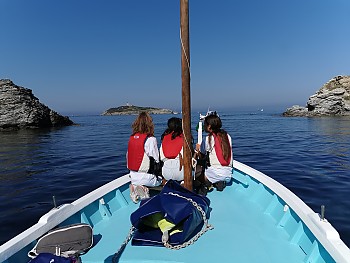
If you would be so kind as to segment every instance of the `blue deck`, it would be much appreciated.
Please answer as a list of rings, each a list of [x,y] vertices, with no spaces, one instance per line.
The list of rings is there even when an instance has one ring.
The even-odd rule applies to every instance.
[[[119,262],[201,262],[209,262],[290,263],[304,262],[321,263],[331,263],[335,262],[313,234],[294,211],[279,197],[272,191],[261,183],[236,169],[233,174],[233,183],[225,188],[223,192],[214,191],[207,193],[211,203],[211,210],[209,222],[214,228],[203,235],[193,244],[180,250],[172,250],[162,247],[149,247],[133,246],[129,243],[119,258]],[[139,206],[130,201],[128,181],[124,180],[119,188],[111,187],[100,195],[95,197],[84,206],[74,211],[60,226],[83,222],[88,223],[93,227],[94,239],[94,245],[82,258],[82,263],[105,263],[112,262],[113,257],[125,240],[131,227],[130,216]],[[32,243],[8,259],[5,263],[28,263],[27,253],[36,242]]]
[[[272,195],[262,186],[250,182],[248,189],[234,182],[232,186],[227,186],[223,192],[213,191],[207,194],[211,202],[211,211],[209,223],[213,225],[214,229],[207,232],[194,244],[179,250],[171,250],[161,247],[147,247],[133,246],[129,243],[120,258],[119,262],[213,262],[217,261],[224,262],[269,262],[273,263],[290,262],[331,262],[320,257],[318,253],[305,252],[302,243],[309,249],[318,251],[318,245],[305,234],[300,234],[301,224],[289,211],[283,212],[283,205],[278,198]],[[83,263],[102,262],[112,262],[112,257],[124,241],[130,229],[130,214],[139,206],[132,203],[127,196],[129,190],[125,190],[126,199],[129,205],[121,208],[108,220],[104,220],[94,226],[94,235],[101,238],[96,245],[87,254],[82,256]],[[307,253],[316,255],[311,257],[306,255]]]

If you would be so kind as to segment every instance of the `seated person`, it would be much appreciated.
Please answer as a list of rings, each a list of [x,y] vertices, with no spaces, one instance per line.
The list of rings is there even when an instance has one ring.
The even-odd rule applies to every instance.
[[[155,164],[159,162],[159,154],[156,137],[154,137],[154,125],[151,116],[146,112],[141,112],[132,125],[132,133],[129,139],[127,155],[127,166],[130,171],[131,184],[130,185],[130,195],[132,200],[136,203],[141,199],[148,198],[149,196],[149,189],[145,186],[152,187],[157,186],[161,184],[162,180],[163,179],[156,177]]]
[[[166,181],[171,179],[179,182],[183,181],[184,177],[182,155],[183,157],[183,141],[182,120],[179,118],[173,117],[168,120],[168,128],[164,132],[161,137],[160,158],[161,162],[163,162],[162,175]]]
[[[200,188],[200,193],[205,195],[212,185],[219,191],[223,191],[227,183],[231,181],[232,175],[232,166],[233,162],[232,151],[232,141],[230,135],[225,130],[221,129],[222,125],[221,119],[215,114],[207,116],[204,120],[204,129],[208,134],[204,140],[203,140],[201,145],[197,144],[196,149],[197,154],[199,154],[201,158],[206,160],[204,173],[202,173],[198,178],[205,186]]]

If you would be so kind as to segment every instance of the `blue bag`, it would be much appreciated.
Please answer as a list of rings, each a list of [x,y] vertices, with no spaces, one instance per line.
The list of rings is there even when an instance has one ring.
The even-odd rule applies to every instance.
[[[55,254],[47,253],[40,253],[40,254],[28,262],[31,263],[74,263],[75,261],[74,259],[74,261],[70,258],[63,257],[54,255]]]
[[[182,244],[196,235],[202,228],[204,223],[206,223],[209,216],[210,208],[210,200],[206,196],[199,195],[184,188],[180,184],[170,179],[165,185],[160,193],[154,197],[141,201],[140,207],[136,211],[131,214],[130,218],[132,225],[136,228],[132,240],[132,245],[164,246],[164,230],[166,230],[168,238],[167,242],[173,246]],[[190,200],[197,204],[202,210],[204,215],[198,210]]]

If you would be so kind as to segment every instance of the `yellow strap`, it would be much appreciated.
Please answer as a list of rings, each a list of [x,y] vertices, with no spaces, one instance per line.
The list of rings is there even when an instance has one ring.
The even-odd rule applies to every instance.
[[[175,224],[174,224],[169,221],[168,221],[164,218],[158,221],[158,226],[163,233],[166,231],[168,231],[175,227]]]
[[[163,234],[166,231],[170,231],[172,229],[174,230],[169,233],[171,235],[172,235],[176,233],[178,233],[184,231],[178,228],[174,228],[176,225],[171,222],[166,220],[167,219],[162,219],[158,222],[158,226],[162,232]]]

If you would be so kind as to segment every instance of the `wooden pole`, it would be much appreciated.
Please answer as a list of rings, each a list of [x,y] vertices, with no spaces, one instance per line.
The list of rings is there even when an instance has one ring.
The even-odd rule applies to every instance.
[[[189,37],[189,11],[188,4],[189,0],[180,0],[180,26],[181,48],[181,54],[182,76],[182,113],[184,140],[183,150],[184,168],[184,187],[192,191],[192,164],[191,166],[192,158],[192,148],[191,123],[191,108],[190,85],[190,60]]]

